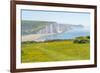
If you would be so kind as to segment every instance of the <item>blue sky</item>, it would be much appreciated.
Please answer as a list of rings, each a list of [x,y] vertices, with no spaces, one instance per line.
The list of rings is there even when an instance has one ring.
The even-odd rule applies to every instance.
[[[62,11],[64,12],[58,11],[53,12],[55,11],[43,11],[37,10],[39,11],[33,10],[22,10],[22,20],[29,20],[44,21],[52,21],[60,23],[69,24],[76,24],[74,25],[80,24],[84,26],[85,26],[85,28],[89,29],[90,25],[90,13],[86,13],[72,12],[66,12]]]

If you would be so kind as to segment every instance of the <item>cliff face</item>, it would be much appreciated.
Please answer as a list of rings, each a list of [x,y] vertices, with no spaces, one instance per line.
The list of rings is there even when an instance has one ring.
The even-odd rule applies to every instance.
[[[58,33],[62,33],[68,31],[72,29],[79,28],[83,28],[83,26],[81,25],[65,24],[62,24],[54,22],[42,21],[22,21],[22,27],[21,25],[22,31],[22,35],[33,34],[49,34]]]
[[[49,34],[58,33],[62,33],[70,30],[76,28],[82,28],[84,26],[79,25],[75,25],[67,24],[63,24],[54,23],[47,25],[42,29],[37,32],[39,34]]]
[[[42,29],[37,32],[39,34],[50,34],[57,33],[61,33],[65,31],[67,31],[68,28],[64,25],[59,24],[55,23],[54,23],[47,25]]]

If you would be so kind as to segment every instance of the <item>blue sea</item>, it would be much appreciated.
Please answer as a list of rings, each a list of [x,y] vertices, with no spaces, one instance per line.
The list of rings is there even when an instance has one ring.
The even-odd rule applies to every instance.
[[[90,31],[89,30],[81,29],[77,28],[79,29],[74,29],[61,33],[54,34],[46,36],[44,36],[38,39],[50,40],[63,39],[73,39],[80,36],[90,36]]]

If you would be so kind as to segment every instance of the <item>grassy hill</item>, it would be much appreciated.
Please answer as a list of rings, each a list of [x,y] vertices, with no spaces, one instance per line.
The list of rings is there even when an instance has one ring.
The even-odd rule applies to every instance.
[[[78,43],[74,43],[73,40],[64,40],[62,41],[58,41],[38,42],[37,43],[33,42],[26,43],[22,43],[22,55],[21,57],[22,63],[37,62],[42,62],[57,61],[61,61],[76,60],[86,60],[90,59],[90,45],[89,41],[88,43],[80,43],[82,44]]]

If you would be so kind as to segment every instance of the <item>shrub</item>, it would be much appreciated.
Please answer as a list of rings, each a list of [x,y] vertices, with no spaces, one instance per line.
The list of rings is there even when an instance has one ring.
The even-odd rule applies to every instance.
[[[86,36],[87,39],[90,39],[90,36]]]
[[[91,40],[88,39],[91,37],[87,36],[85,37],[81,36],[80,37],[76,37],[73,42],[76,43],[87,43]]]

